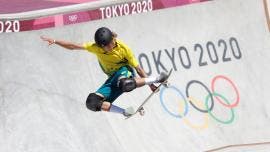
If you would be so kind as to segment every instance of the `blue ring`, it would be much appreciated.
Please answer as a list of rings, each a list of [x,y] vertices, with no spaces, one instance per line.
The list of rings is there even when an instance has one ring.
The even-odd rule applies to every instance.
[[[184,117],[179,114],[175,114],[169,111],[165,104],[164,104],[162,96],[163,96],[164,90],[167,88],[162,86],[160,93],[160,101],[162,106],[166,112],[167,112],[172,116],[177,118],[181,118]],[[185,105],[185,109],[184,116],[186,116],[188,112],[188,105],[187,101],[184,96],[180,90],[173,86],[169,86],[168,88],[171,88],[177,92],[181,95],[182,99],[184,99]]]

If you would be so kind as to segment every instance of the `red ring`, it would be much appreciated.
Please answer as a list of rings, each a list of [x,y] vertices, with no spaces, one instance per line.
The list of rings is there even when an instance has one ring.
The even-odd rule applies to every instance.
[[[237,97],[236,102],[232,104],[229,105],[221,101],[223,100],[219,99],[216,95],[215,97],[221,104],[227,107],[231,108],[236,107],[239,103],[240,99],[239,92],[237,89],[237,88],[233,82],[228,78],[224,76],[220,75],[216,76],[215,76],[212,81],[211,84],[211,89],[214,94],[215,90],[214,92],[214,86],[215,82],[218,78],[222,78],[228,81],[233,87],[236,93]]]

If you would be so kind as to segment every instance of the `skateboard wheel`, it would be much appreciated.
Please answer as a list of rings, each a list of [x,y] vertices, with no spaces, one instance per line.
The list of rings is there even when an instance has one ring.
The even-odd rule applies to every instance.
[[[139,112],[141,116],[144,116],[145,114],[145,110],[142,110]]]
[[[170,82],[169,84],[168,82],[163,85],[167,88],[170,86]]]
[[[140,115],[143,116],[145,115],[145,111],[143,107],[139,110]]]

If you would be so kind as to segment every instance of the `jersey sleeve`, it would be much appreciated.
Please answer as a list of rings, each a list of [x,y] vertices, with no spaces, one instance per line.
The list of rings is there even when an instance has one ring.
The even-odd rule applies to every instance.
[[[96,47],[95,44],[96,43],[90,42],[87,42],[83,43],[83,48],[89,52],[95,53],[94,52],[96,48],[94,47]]]
[[[133,53],[130,48],[126,47],[126,59],[128,60],[128,64],[133,67],[135,68],[136,67],[139,65],[138,61],[135,57]]]

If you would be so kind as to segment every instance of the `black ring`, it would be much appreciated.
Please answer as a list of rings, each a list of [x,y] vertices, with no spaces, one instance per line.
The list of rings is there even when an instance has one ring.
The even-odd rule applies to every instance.
[[[214,106],[214,101],[212,93],[210,91],[207,86],[206,86],[201,82],[197,80],[192,80],[187,84],[186,89],[186,94],[187,98],[189,98],[189,91],[188,93],[189,88],[192,83],[197,83],[204,87],[207,91],[209,94],[211,98],[212,103],[211,106],[209,110],[204,110],[199,108],[194,105],[196,104],[191,103],[193,102],[188,99],[190,103],[195,109],[199,111],[204,113],[208,113],[208,111],[212,111],[212,110]]]

